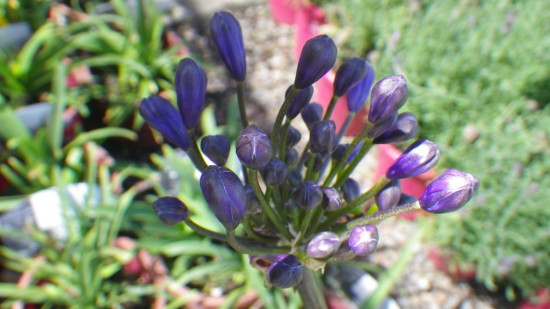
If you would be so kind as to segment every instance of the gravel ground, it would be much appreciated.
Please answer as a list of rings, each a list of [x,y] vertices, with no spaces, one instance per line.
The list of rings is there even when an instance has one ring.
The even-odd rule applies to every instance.
[[[247,82],[247,113],[251,119],[251,123],[257,124],[264,129],[269,130],[269,124],[273,123],[279,106],[282,101],[285,90],[293,81],[296,64],[293,54],[294,46],[294,30],[291,26],[275,24],[270,17],[266,4],[229,8],[236,16],[242,25],[248,63]],[[427,256],[432,247],[425,243],[421,243],[413,248],[413,257],[392,289],[391,295],[403,309],[443,308],[448,309],[456,308],[465,309],[512,308],[499,298],[474,288],[466,282],[457,281],[436,269]],[[419,227],[417,222],[398,219],[389,219],[379,225],[380,239],[379,250],[369,259],[372,263],[387,269],[394,265],[402,248]],[[232,96],[234,91],[223,67],[219,63],[212,68],[208,68],[209,76],[209,91],[214,104],[222,105],[227,103],[227,98]],[[215,62],[218,56],[211,53],[212,49],[208,40],[203,34],[207,32],[204,23],[198,27],[184,26],[179,33],[184,33],[185,39],[195,43],[195,47],[209,63]],[[372,157],[369,157],[355,176],[358,179],[364,179],[363,184],[367,188],[370,184],[368,175],[372,172]],[[306,135],[306,127],[299,118],[295,125]]]

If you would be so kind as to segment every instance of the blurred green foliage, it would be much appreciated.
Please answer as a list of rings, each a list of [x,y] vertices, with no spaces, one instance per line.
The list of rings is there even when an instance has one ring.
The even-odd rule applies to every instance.
[[[550,2],[533,0],[517,1],[395,1],[334,0],[321,2],[334,25],[322,29],[334,33],[342,57],[360,54],[367,56],[379,75],[404,74],[410,86],[409,101],[404,109],[416,113],[420,121],[421,136],[437,142],[443,154],[439,168],[454,167],[476,175],[480,180],[480,191],[467,208],[458,214],[437,217],[437,232],[432,239],[453,249],[455,261],[461,264],[474,264],[477,269],[477,278],[492,290],[504,284],[508,298],[514,298],[518,288],[521,295],[532,295],[538,288],[550,286],[550,207],[550,195],[546,189],[550,184],[550,105],[550,22]]]

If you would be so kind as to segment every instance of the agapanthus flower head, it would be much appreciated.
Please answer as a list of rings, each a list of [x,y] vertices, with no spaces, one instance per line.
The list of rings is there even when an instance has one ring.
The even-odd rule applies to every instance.
[[[289,126],[287,134],[286,145],[286,147],[292,147],[296,145],[301,139],[301,134],[299,130],[292,126]]]
[[[375,225],[358,225],[353,228],[351,232],[350,236],[348,240],[348,246],[356,255],[361,256],[367,256],[373,253],[376,249],[378,243],[379,237],[378,231]]]
[[[300,90],[291,102],[288,110],[287,111],[286,116],[290,119],[294,119],[310,101],[313,95],[314,89],[312,85]],[[289,90],[291,90],[292,86],[290,86],[285,95],[289,95]]]
[[[368,116],[369,122],[376,124],[394,115],[406,102],[408,95],[408,90],[406,81],[404,77],[400,75],[392,75],[383,78],[374,85],[371,94],[370,104]]]
[[[342,193],[345,201],[349,203],[350,202],[357,198],[361,193],[361,189],[360,185],[357,181],[352,178],[349,178],[342,184],[341,189]]]
[[[175,87],[179,111],[187,130],[193,129],[198,122],[201,113],[205,105],[206,93],[207,77],[205,72],[195,61],[190,58],[185,58],[180,61],[175,77]]]
[[[167,100],[159,96],[150,96],[150,97],[143,99],[139,109],[140,113],[147,123],[156,130],[160,132],[165,139],[173,143],[183,150],[187,150],[190,146],[189,138],[183,122],[176,108]]]
[[[224,225],[227,230],[233,230],[239,225],[243,218],[245,211],[247,200],[244,186],[238,176],[230,170],[226,168],[217,166],[209,166],[203,172],[200,179],[200,186],[205,199],[219,221]]]
[[[418,122],[416,117],[414,114],[406,112],[399,114],[396,120],[391,127],[387,129],[384,133],[374,138],[373,143],[376,144],[386,144],[402,142],[410,139],[415,137],[418,132]]]
[[[264,168],[273,156],[273,151],[269,137],[267,134],[255,125],[249,125],[248,127],[244,128],[236,142],[236,152],[237,156],[242,163],[249,168],[257,170]]]
[[[278,186],[284,183],[288,175],[288,169],[284,162],[283,162],[277,158],[272,158],[268,164],[263,168],[262,173],[264,181],[267,185],[274,186]]]
[[[334,95],[339,97],[344,95],[354,86],[364,78],[368,71],[369,66],[367,61],[365,59],[354,57],[344,61],[337,71],[335,75],[334,86]]]
[[[310,148],[312,152],[317,153],[331,153],[336,148],[337,142],[336,126],[334,121],[330,120],[324,120],[316,123],[312,128],[310,132]]]
[[[323,107],[318,103],[310,103],[303,108],[301,114],[302,118],[306,124],[306,125],[310,131],[313,126],[313,125],[320,121],[322,121],[321,120],[323,116]]]
[[[445,213],[457,210],[464,206],[478,189],[479,183],[478,179],[470,174],[454,169],[448,169],[432,182],[428,186],[422,195],[419,200],[421,207],[426,211],[433,213]]]
[[[397,206],[400,200],[401,196],[401,187],[400,180],[393,180],[383,188],[376,194],[375,199],[379,210],[382,211],[388,210]]]
[[[436,144],[427,140],[421,139],[410,145],[403,153],[388,169],[385,176],[389,179],[400,179],[417,176],[426,172],[436,165],[440,156],[440,152]]]
[[[276,261],[273,262],[268,269],[266,275],[266,279],[269,284],[276,287],[283,288],[287,288],[295,286],[300,283],[303,277],[303,267],[297,258],[293,255],[288,254],[284,254],[279,256]]]
[[[367,72],[363,78],[354,86],[347,92],[347,99],[348,111],[356,113],[363,107],[370,93],[371,88],[375,78],[375,73],[373,68],[367,62]]]
[[[298,62],[295,80],[294,83],[294,87],[298,89],[303,89],[313,84],[326,74],[334,65],[336,61],[337,49],[332,39],[326,35],[319,35],[308,40],[305,44],[303,48]]]
[[[335,188],[331,187],[322,187],[323,196],[323,200],[322,204],[323,208],[327,211],[333,211],[339,209],[343,204],[343,200],[341,192]]]
[[[340,246],[341,242],[340,238],[337,234],[328,231],[324,231],[316,234],[309,242],[306,248],[306,254],[310,257],[320,259],[326,258],[330,256],[337,251]]]
[[[231,13],[224,11],[215,13],[211,20],[210,27],[210,31],[215,45],[226,67],[234,79],[238,81],[244,81],[246,76],[246,54],[244,46],[241,27],[238,21]]]
[[[167,225],[171,226],[183,221],[189,216],[189,211],[187,207],[183,202],[178,199],[174,197],[162,197],[153,202],[153,208],[157,216],[161,221]]]
[[[381,135],[389,129],[396,122],[397,118],[397,114],[395,114],[383,120],[376,124],[371,128],[367,134],[367,137],[371,138],[375,138]]]
[[[224,166],[227,160],[229,154],[230,148],[230,142],[228,138],[224,135],[213,135],[205,137],[201,140],[200,145],[202,152],[212,161],[216,164],[220,166]]]
[[[322,203],[323,199],[323,193],[321,188],[315,182],[311,180],[306,181],[301,183],[296,189],[292,195],[293,200],[301,207],[309,210],[313,209],[317,207]]]

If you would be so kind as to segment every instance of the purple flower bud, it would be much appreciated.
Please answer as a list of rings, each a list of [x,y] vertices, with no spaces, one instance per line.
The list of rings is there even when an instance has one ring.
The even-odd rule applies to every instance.
[[[240,223],[243,218],[247,201],[244,187],[237,175],[227,168],[215,166],[208,166],[202,174],[200,180],[200,186],[203,194],[208,204],[220,222],[224,225],[227,230],[234,230]]]
[[[321,120],[323,116],[323,108],[320,104],[316,103],[310,103],[303,108],[301,114],[302,118],[310,131],[313,126],[313,125],[320,121],[322,121]]]
[[[312,128],[310,132],[310,148],[312,152],[317,153],[332,153],[336,146],[337,141],[336,126],[334,121],[330,120],[322,120],[324,121],[317,122]]]
[[[243,129],[240,136],[237,140],[236,145],[236,153],[240,161],[246,166],[251,169],[261,169],[270,161],[273,155],[273,152],[269,136],[255,125],[250,125]]]
[[[363,78],[354,86],[347,92],[347,96],[348,112],[358,112],[364,105],[368,97],[373,83],[375,78],[375,73],[373,68],[367,62],[367,72]]]
[[[375,84],[372,90],[368,118],[369,122],[376,124],[393,115],[405,104],[408,96],[408,90],[405,78],[400,75],[391,75],[393,76],[388,76],[382,79]]]
[[[276,158],[272,158],[268,164],[263,168],[263,177],[264,181],[267,185],[274,186],[278,186],[282,184],[286,179],[288,174],[288,170],[285,164],[280,160]]]
[[[418,123],[417,119],[415,115],[411,113],[401,113],[397,118],[397,119],[390,128],[380,135],[376,137],[373,141],[374,144],[387,144],[400,142],[408,140],[415,137],[418,131]]]
[[[349,178],[342,184],[341,188],[344,198],[345,201],[349,203],[350,202],[357,198],[361,193],[361,188],[358,182],[351,178]]]
[[[226,67],[234,79],[238,81],[244,81],[246,76],[246,58],[241,27],[236,18],[230,12],[216,12],[211,20],[210,27],[210,31],[215,45]]]
[[[397,118],[397,114],[395,114],[385,119],[376,124],[371,128],[367,134],[367,137],[371,138],[375,138],[381,135],[389,129],[396,122]]]
[[[267,271],[266,278],[268,283],[273,286],[281,288],[287,288],[295,286],[300,283],[303,277],[303,267],[295,256],[289,254],[285,254],[279,256],[277,260],[271,264]]]
[[[445,213],[457,210],[464,206],[478,189],[479,183],[478,179],[470,174],[454,169],[448,169],[432,182],[428,186],[422,195],[419,200],[421,207],[426,211],[433,213]]]
[[[187,150],[190,146],[189,138],[183,122],[176,108],[167,100],[158,96],[150,96],[149,98],[143,99],[140,105],[140,113],[147,123],[156,130],[160,132],[165,139],[173,143],[183,150]]]
[[[385,211],[397,206],[400,200],[401,196],[401,185],[399,180],[393,180],[378,192],[375,197],[376,202],[380,211]]]
[[[330,256],[337,251],[340,246],[341,242],[339,236],[332,232],[325,231],[318,233],[311,239],[306,248],[306,252],[309,257],[320,259],[326,258]]]
[[[175,78],[175,86],[179,111],[185,125],[188,130],[193,129],[196,125],[200,117],[199,117],[205,105],[207,78],[206,74],[202,68],[193,60],[189,58],[185,58],[180,61]]]
[[[347,149],[350,145],[351,144],[341,144],[337,146],[335,150],[332,154],[332,159],[336,161],[341,159],[341,158]],[[356,146],[349,156],[346,161],[347,163],[351,163],[355,158],[360,150],[363,144],[363,140],[356,145]]]
[[[323,208],[327,211],[334,211],[338,209],[342,206],[343,202],[342,194],[336,188],[330,187],[322,187],[323,195],[323,200],[322,204]]]
[[[213,135],[211,136],[206,136],[201,140],[200,145],[202,152],[212,161],[216,164],[220,166],[224,166],[227,160],[229,154],[230,148],[230,141],[226,136],[222,135]]]
[[[436,144],[427,140],[418,140],[409,146],[403,153],[388,169],[385,176],[389,179],[400,179],[417,176],[426,172],[436,165],[440,156],[439,150]]]
[[[311,85],[301,90],[300,90],[290,104],[290,106],[286,114],[287,118],[294,119],[310,101],[312,97],[314,89]],[[290,90],[292,86],[287,89],[286,95],[288,95]]]
[[[323,199],[323,193],[320,187],[313,181],[307,180],[299,185],[292,195],[293,200],[301,207],[306,209],[311,210],[317,207],[322,203]]]
[[[379,238],[378,232],[376,226],[372,225],[365,225],[361,226],[359,225],[354,227],[352,231],[348,240],[348,245],[355,254],[359,256],[366,256],[373,253],[377,246]]]
[[[299,161],[299,155],[297,150],[293,148],[289,148],[286,152],[286,164],[289,169],[292,169],[296,167]]]
[[[417,201],[416,197],[413,196],[408,194],[402,193],[399,200],[397,207],[403,206],[409,204],[411,204],[417,202]]]
[[[341,66],[338,69],[335,75],[334,86],[334,95],[338,96],[342,96],[347,93],[350,89],[363,79],[367,72],[369,66],[367,61],[361,58],[355,57],[343,62]]]
[[[301,133],[297,129],[292,126],[289,126],[289,129],[287,134],[286,145],[288,147],[292,147],[294,146],[300,141],[301,137]]]
[[[337,54],[337,49],[332,39],[326,35],[320,35],[308,40],[305,44],[303,48],[298,62],[296,75],[294,85],[295,88],[299,89],[303,89],[311,85],[317,81],[331,69],[335,63]]]
[[[176,224],[186,219],[189,215],[189,211],[186,205],[178,199],[173,197],[162,197],[153,202],[153,208],[158,218],[165,224],[171,226]]]

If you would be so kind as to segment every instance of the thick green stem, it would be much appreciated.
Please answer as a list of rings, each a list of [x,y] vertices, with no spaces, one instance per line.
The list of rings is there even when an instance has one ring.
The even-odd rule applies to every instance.
[[[247,118],[245,105],[244,98],[245,82],[243,81],[239,81],[241,82],[237,82],[237,96],[238,102],[241,121],[243,128],[246,128],[248,125],[248,120]]]
[[[372,139],[368,138],[366,139],[365,139],[361,148],[353,160],[344,170],[339,173],[338,172],[338,177],[336,182],[333,187],[340,188],[361,161],[367,152],[368,152],[372,145]]]
[[[276,228],[280,233],[290,240],[292,238],[290,234],[284,226],[280,219],[277,215],[273,210],[269,204],[261,190],[257,177],[257,171],[253,170],[249,170],[249,183],[251,186],[265,213]]]
[[[337,102],[340,97],[335,95],[333,95],[330,101],[325,114],[323,120],[329,120],[332,114],[334,109]]]
[[[421,208],[420,204],[417,201],[412,203],[395,207],[391,209],[385,211],[381,211],[369,216],[367,216],[353,220],[345,224],[346,230],[350,230],[354,227],[358,225],[362,225],[371,224],[375,223],[387,218],[407,213],[420,210]]]
[[[185,223],[196,233],[207,237],[213,239],[221,241],[227,241],[226,235],[209,230],[195,223],[191,218],[187,218],[186,220],[185,218]]]
[[[301,89],[297,89],[292,86],[289,93],[286,97],[277,115],[273,128],[271,135],[271,139],[273,150],[274,155],[277,156],[279,152],[280,140],[280,136],[279,132],[284,118],[289,108],[292,101]]]
[[[188,134],[190,139],[190,147],[186,151],[195,167],[201,171],[202,172],[206,169],[207,165],[202,156],[200,151],[198,147],[195,131],[192,129],[193,130],[188,130]]]
[[[306,267],[303,267],[303,278],[301,282],[297,285],[297,289],[301,297],[303,304],[303,308],[312,309],[327,309],[327,306],[322,290],[321,282],[314,271]]]
[[[291,120],[287,118],[283,126],[283,130],[281,136],[281,146],[279,155],[279,159],[284,162],[285,162],[286,152],[286,143]]]

